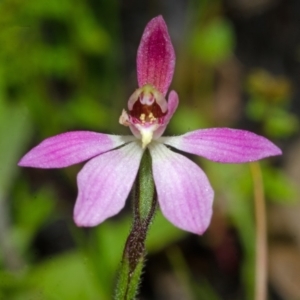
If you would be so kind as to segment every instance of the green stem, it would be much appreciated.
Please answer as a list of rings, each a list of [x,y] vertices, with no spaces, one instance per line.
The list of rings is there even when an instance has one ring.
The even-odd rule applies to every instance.
[[[115,292],[115,300],[130,300],[135,299],[139,288],[141,277],[146,255],[145,243],[147,234],[155,213],[157,203],[157,199],[152,172],[152,163],[150,154],[148,150],[146,150],[142,158],[140,168],[136,180],[134,191],[133,205],[134,219],[131,230],[126,242],[124,250]]]
[[[255,277],[255,300],[267,300],[267,246],[266,211],[263,183],[262,175],[260,166],[258,162],[250,163],[250,167],[253,179],[254,193],[255,206],[256,226],[256,254]]]

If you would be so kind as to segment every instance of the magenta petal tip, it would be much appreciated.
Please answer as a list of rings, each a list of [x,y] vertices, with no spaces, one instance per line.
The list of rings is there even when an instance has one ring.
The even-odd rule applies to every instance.
[[[24,167],[43,168],[63,168],[86,160],[123,144],[128,140],[126,137],[110,135],[87,131],[74,131],[60,134],[46,139],[23,156],[17,165]]]
[[[162,139],[163,142],[180,150],[197,155],[202,156],[212,161],[224,163],[245,163],[259,160],[267,157],[281,155],[282,151],[273,143],[264,137],[248,131],[235,129],[223,128],[211,128],[209,129],[205,129],[189,132],[182,136]]]
[[[165,146],[160,144],[155,144],[150,146],[150,150],[153,164],[153,172],[160,208],[165,217],[172,223],[180,229],[197,234],[203,234],[209,225],[211,220],[214,192],[205,174],[197,165],[187,158],[179,154],[173,152]]]
[[[96,226],[108,218],[115,215],[124,207],[126,199],[130,191],[136,176],[143,152],[137,143],[133,142],[128,144],[121,148],[107,152],[92,159],[87,163],[79,173],[77,178],[78,190],[78,195],[74,209],[74,220],[77,226],[84,227]]]
[[[173,76],[175,65],[175,52],[169,35],[167,26],[162,16],[154,17],[147,25],[141,39],[137,54],[137,71],[139,87],[149,84],[153,86],[164,95],[166,95]]]

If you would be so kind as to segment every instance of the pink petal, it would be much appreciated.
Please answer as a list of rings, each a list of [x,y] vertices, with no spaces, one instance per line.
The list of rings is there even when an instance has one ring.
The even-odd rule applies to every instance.
[[[186,152],[202,156],[213,161],[225,163],[241,163],[255,161],[263,158],[282,154],[281,150],[266,138],[247,131],[227,128],[213,128],[211,129],[198,130],[176,137],[159,138],[159,141]]]
[[[137,55],[137,71],[139,87],[149,84],[153,86],[163,94],[166,95],[173,76],[175,65],[175,54],[165,22],[162,16],[155,17],[147,25],[142,36]]]
[[[164,132],[169,122],[176,110],[179,102],[178,96],[176,92],[175,91],[171,91],[168,98],[168,110],[167,114],[164,119],[164,124],[160,127],[154,132],[154,139],[156,139],[160,137]]]
[[[78,188],[79,191],[74,210],[74,217],[75,221],[78,226],[95,226],[102,222],[106,219],[118,213],[124,207],[125,201],[130,191],[136,176],[143,152],[141,148],[137,143],[133,142],[119,149],[108,152],[90,160],[79,173],[77,178]]]
[[[39,168],[60,168],[69,166],[86,160],[97,155],[112,149],[132,140],[132,137],[126,137],[110,135],[86,131],[75,131],[73,132],[68,132],[51,137],[43,141],[31,150],[19,161],[18,165],[21,166]]]
[[[162,212],[167,219],[176,226],[184,230],[197,234],[202,234],[207,228],[210,222],[212,213],[212,205],[214,193],[204,172],[194,163],[182,155],[174,153],[165,146],[157,143],[149,145],[153,163],[153,173],[160,206]]]

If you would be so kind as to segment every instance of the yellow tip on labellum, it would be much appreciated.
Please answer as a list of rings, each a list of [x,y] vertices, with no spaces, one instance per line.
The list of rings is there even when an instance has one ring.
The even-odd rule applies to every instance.
[[[141,133],[142,147],[144,150],[147,146],[147,145],[151,143],[153,136],[153,131],[151,130],[141,130],[140,133]]]

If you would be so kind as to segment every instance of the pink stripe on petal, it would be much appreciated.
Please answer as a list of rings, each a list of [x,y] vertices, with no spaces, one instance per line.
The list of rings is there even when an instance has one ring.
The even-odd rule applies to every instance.
[[[43,141],[22,157],[18,164],[19,166],[39,168],[60,168],[65,167],[84,161],[102,153],[112,149],[132,140],[132,137],[126,137],[110,135],[86,131],[76,131],[72,132],[68,132],[51,137]]]
[[[159,204],[163,214],[168,220],[176,226],[184,230],[197,234],[202,234],[207,228],[210,222],[212,213],[212,206],[214,193],[204,172],[192,161],[181,155],[173,152],[163,145],[155,143],[149,146],[152,158],[153,168],[153,174],[158,197]]]
[[[169,122],[176,110],[179,102],[178,96],[176,92],[175,91],[171,91],[168,98],[168,110],[167,114],[164,119],[164,124],[160,127],[154,132],[154,139],[156,139],[160,137],[164,132]]]
[[[108,218],[118,213],[124,206],[126,200],[131,189],[137,173],[143,152],[141,147],[137,143],[133,142],[119,149],[108,152],[90,160],[79,173],[77,178],[78,188],[78,195],[74,210],[74,217],[75,223],[79,226],[96,226]]]
[[[159,141],[183,151],[201,156],[213,161],[225,163],[242,163],[256,161],[266,157],[280,155],[282,154],[281,150],[275,145],[267,139],[263,137],[247,131],[227,128],[212,128],[210,129],[198,130],[176,137],[170,137],[160,138]]]
[[[137,67],[138,83],[139,87],[149,84],[153,86],[165,96],[172,80],[175,66],[175,54],[168,31],[166,24],[161,15],[152,19],[147,25],[142,36],[137,55]]]

